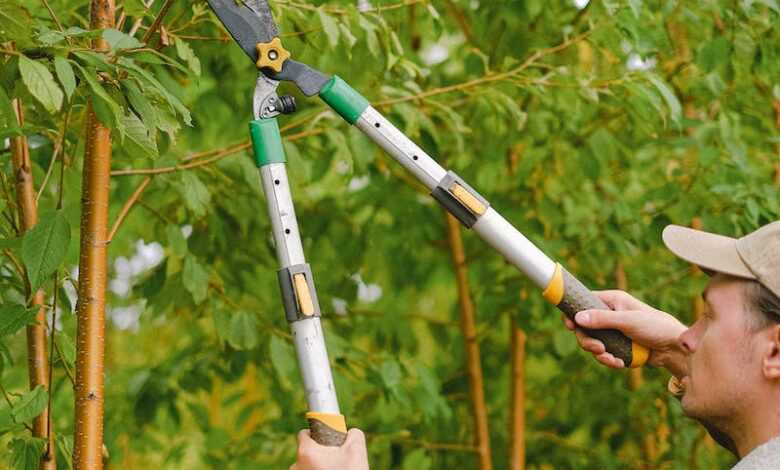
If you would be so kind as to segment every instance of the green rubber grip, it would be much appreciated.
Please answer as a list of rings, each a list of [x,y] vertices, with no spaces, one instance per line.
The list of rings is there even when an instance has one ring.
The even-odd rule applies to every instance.
[[[370,104],[367,100],[338,76],[333,76],[329,82],[324,86],[320,92],[319,96],[344,119],[351,124],[355,124],[361,115]]]
[[[273,163],[285,163],[286,159],[281,138],[279,127],[276,119],[258,119],[250,122],[249,126],[253,147],[254,158],[257,166],[259,167]]]

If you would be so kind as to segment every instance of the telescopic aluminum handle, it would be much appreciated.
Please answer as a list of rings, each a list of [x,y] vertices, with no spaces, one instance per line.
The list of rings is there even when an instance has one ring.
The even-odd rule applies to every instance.
[[[277,273],[287,320],[293,337],[309,411],[306,415],[313,440],[322,445],[339,446],[345,442],[347,432],[345,418],[340,412],[320,320],[320,309],[311,269],[305,259],[285,166],[286,161],[277,120],[272,118],[252,121],[250,125],[255,161],[260,170],[261,179],[273,232],[277,256],[281,268]]]
[[[573,320],[577,312],[590,308],[609,309],[600,299],[560,265],[549,258],[504,218],[478,193],[454,173],[443,168],[370,105],[367,100],[340,78],[335,75],[320,92],[320,97],[350,124],[354,125],[381,147],[426,186],[437,201],[467,227],[472,228],[511,263],[524,273],[544,291],[545,298],[556,306]],[[608,352],[623,360],[626,366],[639,367],[646,362],[649,352],[646,348],[633,342],[618,330],[585,330],[587,334],[602,341]]]

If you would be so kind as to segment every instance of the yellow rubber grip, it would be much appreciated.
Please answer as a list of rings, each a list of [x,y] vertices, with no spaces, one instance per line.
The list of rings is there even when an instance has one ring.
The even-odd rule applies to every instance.
[[[634,341],[632,343],[632,361],[629,367],[632,368],[638,368],[643,366],[648,361],[650,350]]]
[[[347,434],[346,420],[344,416],[339,414],[334,414],[315,412],[307,412],[305,416],[308,419],[319,421],[336,431]]]
[[[562,301],[564,294],[564,283],[561,264],[556,262],[554,273],[550,281],[544,290],[543,295],[546,300],[552,304],[557,306]]]

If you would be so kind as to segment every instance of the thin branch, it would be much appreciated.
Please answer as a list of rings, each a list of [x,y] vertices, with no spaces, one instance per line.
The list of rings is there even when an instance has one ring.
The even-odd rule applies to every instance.
[[[359,12],[363,14],[368,13],[378,13],[406,7],[421,3],[425,3],[429,0],[404,0],[404,1],[388,5],[383,5],[359,10]],[[274,3],[296,8],[297,9],[312,11],[317,11],[321,8],[315,6],[290,0],[276,0]],[[326,13],[338,15],[346,15],[350,12],[348,10],[336,7],[322,7]]]
[[[129,199],[125,202],[112,227],[107,238],[107,243],[110,243],[113,239],[117,231],[134,205],[140,197],[143,192],[151,182],[152,178],[151,176],[147,176],[139,185],[135,190]]]
[[[61,349],[59,345],[55,342],[53,345],[57,352],[58,356],[69,379],[75,391],[75,379],[73,373],[65,360],[64,354]]]
[[[41,0],[43,4],[47,10],[50,16],[56,25],[60,32],[64,32],[65,31],[62,24],[53,10],[47,0]],[[66,36],[66,39],[69,44],[71,44],[70,38]]]
[[[37,204],[50,178],[53,168],[58,156],[62,155],[63,165],[64,163],[64,151],[65,139],[72,108],[69,106],[64,119],[60,138],[53,149],[51,161],[48,168],[45,176],[36,195],[36,204]]]
[[[154,175],[167,173],[190,169],[208,165],[222,159],[245,150],[251,147],[251,142],[231,145],[222,149],[204,152],[199,155],[210,155],[210,158],[203,158],[183,164],[167,167],[139,169],[115,170],[111,172],[111,176],[146,175]],[[313,129],[290,135],[285,139],[288,141],[294,141],[306,137],[320,134],[324,132],[324,129]],[[190,160],[198,157],[194,155],[186,158]]]
[[[145,44],[150,40],[152,36],[160,26],[164,17],[168,12],[173,3],[173,0],[166,0],[152,24],[146,32],[143,37],[141,41]]]
[[[538,50],[532,54],[520,65],[506,72],[486,75],[466,82],[435,88],[413,95],[402,97],[383,100],[374,103],[374,107],[381,106],[386,106],[406,102],[419,100],[446,93],[458,91],[463,91],[487,83],[506,80],[514,77],[523,71],[534,65],[541,58],[560,51],[567,48],[573,44],[582,40],[590,34],[593,30],[590,30],[573,37],[553,47]]]

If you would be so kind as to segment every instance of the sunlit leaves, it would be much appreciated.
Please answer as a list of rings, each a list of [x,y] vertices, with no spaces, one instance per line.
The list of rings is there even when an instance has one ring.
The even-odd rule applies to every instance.
[[[55,81],[53,76],[46,66],[39,62],[30,59],[23,55],[19,57],[19,70],[23,82],[26,86],[31,94],[43,105],[46,110],[52,113],[60,109],[63,99],[63,93]]]
[[[135,38],[115,29],[105,29],[102,34],[103,39],[105,39],[112,51],[120,51],[126,49],[130,49],[142,47],[144,45]]]
[[[208,289],[208,280],[209,276],[207,271],[194,257],[190,256],[185,259],[182,275],[182,281],[186,289],[192,294],[194,302],[198,304],[205,300]]]

